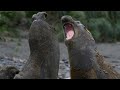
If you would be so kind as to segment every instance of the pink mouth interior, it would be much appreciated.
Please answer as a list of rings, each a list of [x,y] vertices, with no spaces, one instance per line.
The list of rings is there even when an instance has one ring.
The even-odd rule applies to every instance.
[[[64,27],[66,35],[66,40],[72,39],[73,35],[74,37],[74,33],[73,26],[70,24],[65,24]]]

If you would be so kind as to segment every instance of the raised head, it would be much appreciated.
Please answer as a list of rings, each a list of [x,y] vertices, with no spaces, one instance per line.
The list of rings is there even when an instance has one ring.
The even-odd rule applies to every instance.
[[[80,36],[81,38],[85,35],[87,34],[87,37],[90,38],[91,38],[91,33],[87,30],[83,24],[82,25],[80,21],[75,21],[71,16],[67,15],[64,16],[63,17],[62,15],[61,20],[63,27],[65,35],[65,41],[69,41],[73,40],[78,37]]]
[[[33,22],[35,20],[40,20],[38,19],[45,20],[47,17],[47,13],[45,12],[38,12],[38,13],[33,15],[32,18]]]

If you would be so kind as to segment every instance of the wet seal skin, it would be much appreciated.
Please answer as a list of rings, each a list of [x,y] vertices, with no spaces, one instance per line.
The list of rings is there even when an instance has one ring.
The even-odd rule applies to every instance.
[[[45,20],[47,16],[47,13],[45,12],[38,12],[38,13],[33,15],[32,17],[33,21],[29,31],[29,40],[30,54],[29,58],[27,62],[20,73],[16,75],[14,79],[56,79],[58,78],[59,62],[60,55],[59,46],[58,40],[54,32],[54,28],[51,27]]]
[[[71,79],[115,79],[120,78],[120,74],[118,73],[107,63],[102,55],[100,55],[97,49],[95,41],[91,34],[83,24],[79,21],[75,21],[71,16],[67,15],[61,17],[61,21],[63,26],[65,37],[65,43],[68,49],[70,63],[70,67]]]

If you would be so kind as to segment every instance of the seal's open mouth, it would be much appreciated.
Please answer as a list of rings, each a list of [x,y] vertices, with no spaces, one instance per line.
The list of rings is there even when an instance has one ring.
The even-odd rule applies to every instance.
[[[65,34],[66,40],[68,40],[72,39],[75,33],[74,30],[73,25],[70,23],[65,23],[63,26]]]

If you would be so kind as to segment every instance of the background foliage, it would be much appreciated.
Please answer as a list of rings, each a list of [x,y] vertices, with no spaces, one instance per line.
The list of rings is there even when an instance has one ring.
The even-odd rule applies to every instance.
[[[70,15],[76,19],[76,20],[80,20],[90,31],[97,42],[113,42],[120,41],[120,11],[45,11],[48,13],[48,17],[47,21],[56,28],[56,32],[60,41],[63,41],[64,39],[63,31],[60,20],[61,16],[66,15]],[[22,31],[29,31],[29,29],[31,22],[31,18],[33,14],[38,12],[40,11],[0,11],[0,36],[15,37],[19,37],[19,32]]]

